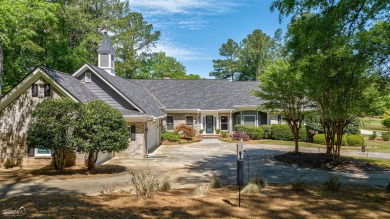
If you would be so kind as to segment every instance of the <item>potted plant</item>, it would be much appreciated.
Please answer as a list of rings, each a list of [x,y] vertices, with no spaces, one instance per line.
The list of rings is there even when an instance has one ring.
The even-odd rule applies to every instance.
[[[220,129],[216,129],[216,134],[220,134],[221,130]]]
[[[200,129],[199,132],[199,134],[203,134],[204,130],[202,129]]]

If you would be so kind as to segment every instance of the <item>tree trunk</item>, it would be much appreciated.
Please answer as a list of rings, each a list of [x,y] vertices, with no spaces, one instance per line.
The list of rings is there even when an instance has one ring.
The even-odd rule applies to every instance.
[[[3,64],[4,60],[3,53],[3,45],[1,41],[0,44],[0,97],[2,96],[3,82]]]
[[[87,160],[87,167],[89,171],[90,169],[90,171],[94,169],[95,168],[95,164],[97,160],[98,156],[98,151],[94,152],[96,151],[92,151],[90,152],[89,152]]]

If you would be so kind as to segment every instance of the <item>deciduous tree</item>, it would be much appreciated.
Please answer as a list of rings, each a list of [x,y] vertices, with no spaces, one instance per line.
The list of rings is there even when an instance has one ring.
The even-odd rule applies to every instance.
[[[308,102],[306,96],[306,92],[305,87],[301,78],[301,72],[295,70],[290,67],[288,61],[282,60],[276,60],[264,73],[260,75],[260,79],[259,90],[252,91],[254,95],[265,101],[260,107],[268,110],[282,114],[287,123],[291,129],[295,144],[295,152],[299,153],[298,139],[299,141],[299,131],[302,125],[302,119],[305,107]]]

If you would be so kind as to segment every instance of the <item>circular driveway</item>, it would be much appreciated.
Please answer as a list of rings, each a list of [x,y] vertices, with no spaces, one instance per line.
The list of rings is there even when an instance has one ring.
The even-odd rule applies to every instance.
[[[221,142],[217,140],[205,140],[201,142],[184,145],[162,145],[147,158],[115,158],[105,163],[123,165],[130,171],[150,170],[158,178],[168,177],[174,188],[193,187],[201,183],[208,183],[213,175],[218,176],[224,184],[236,184],[236,144]],[[249,177],[260,176],[265,178],[271,183],[290,183],[300,179],[310,183],[323,183],[331,177],[338,177],[343,184],[353,184],[375,186],[384,188],[390,181],[390,171],[353,172],[329,171],[321,169],[305,168],[279,162],[272,159],[274,155],[288,151],[292,151],[294,147],[257,144],[244,144],[244,148],[247,152],[244,158],[244,179],[248,180],[248,159],[249,161]],[[37,181],[26,183],[16,183],[5,185],[0,185],[0,199],[19,195],[28,195],[70,193],[93,195],[99,194],[105,186],[115,186],[115,191],[132,189],[131,174],[125,173],[109,176],[78,179],[62,180]],[[371,156],[386,159],[390,159],[388,154],[370,152]],[[299,147],[301,152],[319,152],[316,148]],[[365,155],[355,151],[343,151],[344,154],[353,155]]]
[[[181,187],[195,186],[197,183],[209,182],[213,175],[217,176],[221,179],[222,183],[229,184],[234,184],[236,181],[236,143],[231,143],[221,142],[217,140],[205,140],[201,142],[184,145],[162,145],[147,158],[138,159],[130,158],[124,158],[114,159],[108,162],[110,164],[117,164],[126,166],[130,170],[140,170],[147,169],[151,170],[153,174],[159,177],[168,176],[170,180],[176,188]],[[256,144],[244,144],[244,148],[247,152],[244,158],[244,176],[246,181],[248,178],[248,159],[249,161],[249,177],[260,176],[265,178],[271,183],[290,183],[300,179],[304,180],[309,183],[323,183],[331,177],[338,177],[342,183],[378,186],[385,187],[390,181],[390,172],[373,172],[359,172],[331,171],[320,169],[306,168],[279,162],[272,159],[274,155],[293,150],[293,147],[287,146],[264,145]],[[318,152],[318,149],[300,147],[301,152]]]

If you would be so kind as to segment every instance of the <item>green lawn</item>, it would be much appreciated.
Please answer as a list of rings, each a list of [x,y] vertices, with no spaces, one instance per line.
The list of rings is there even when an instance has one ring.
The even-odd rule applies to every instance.
[[[369,152],[375,152],[390,153],[390,141],[374,140],[368,140],[368,137],[365,137],[366,146],[366,150]],[[294,146],[294,142],[292,141],[286,141],[276,140],[264,139],[259,141],[260,144],[281,145]],[[326,147],[325,145],[303,142],[299,142],[299,146],[310,147],[316,148],[320,147],[321,149],[325,149]],[[342,146],[342,150],[360,150],[360,147],[346,146]]]
[[[375,131],[381,132],[386,131],[388,130],[381,124],[381,120],[383,119],[369,117],[365,117],[364,119],[363,117],[363,124],[361,128],[361,129]]]
[[[352,158],[356,159],[357,160],[361,160],[366,162],[369,163],[373,164],[387,168],[390,168],[390,160],[379,159],[375,158],[368,158],[353,156]]]

